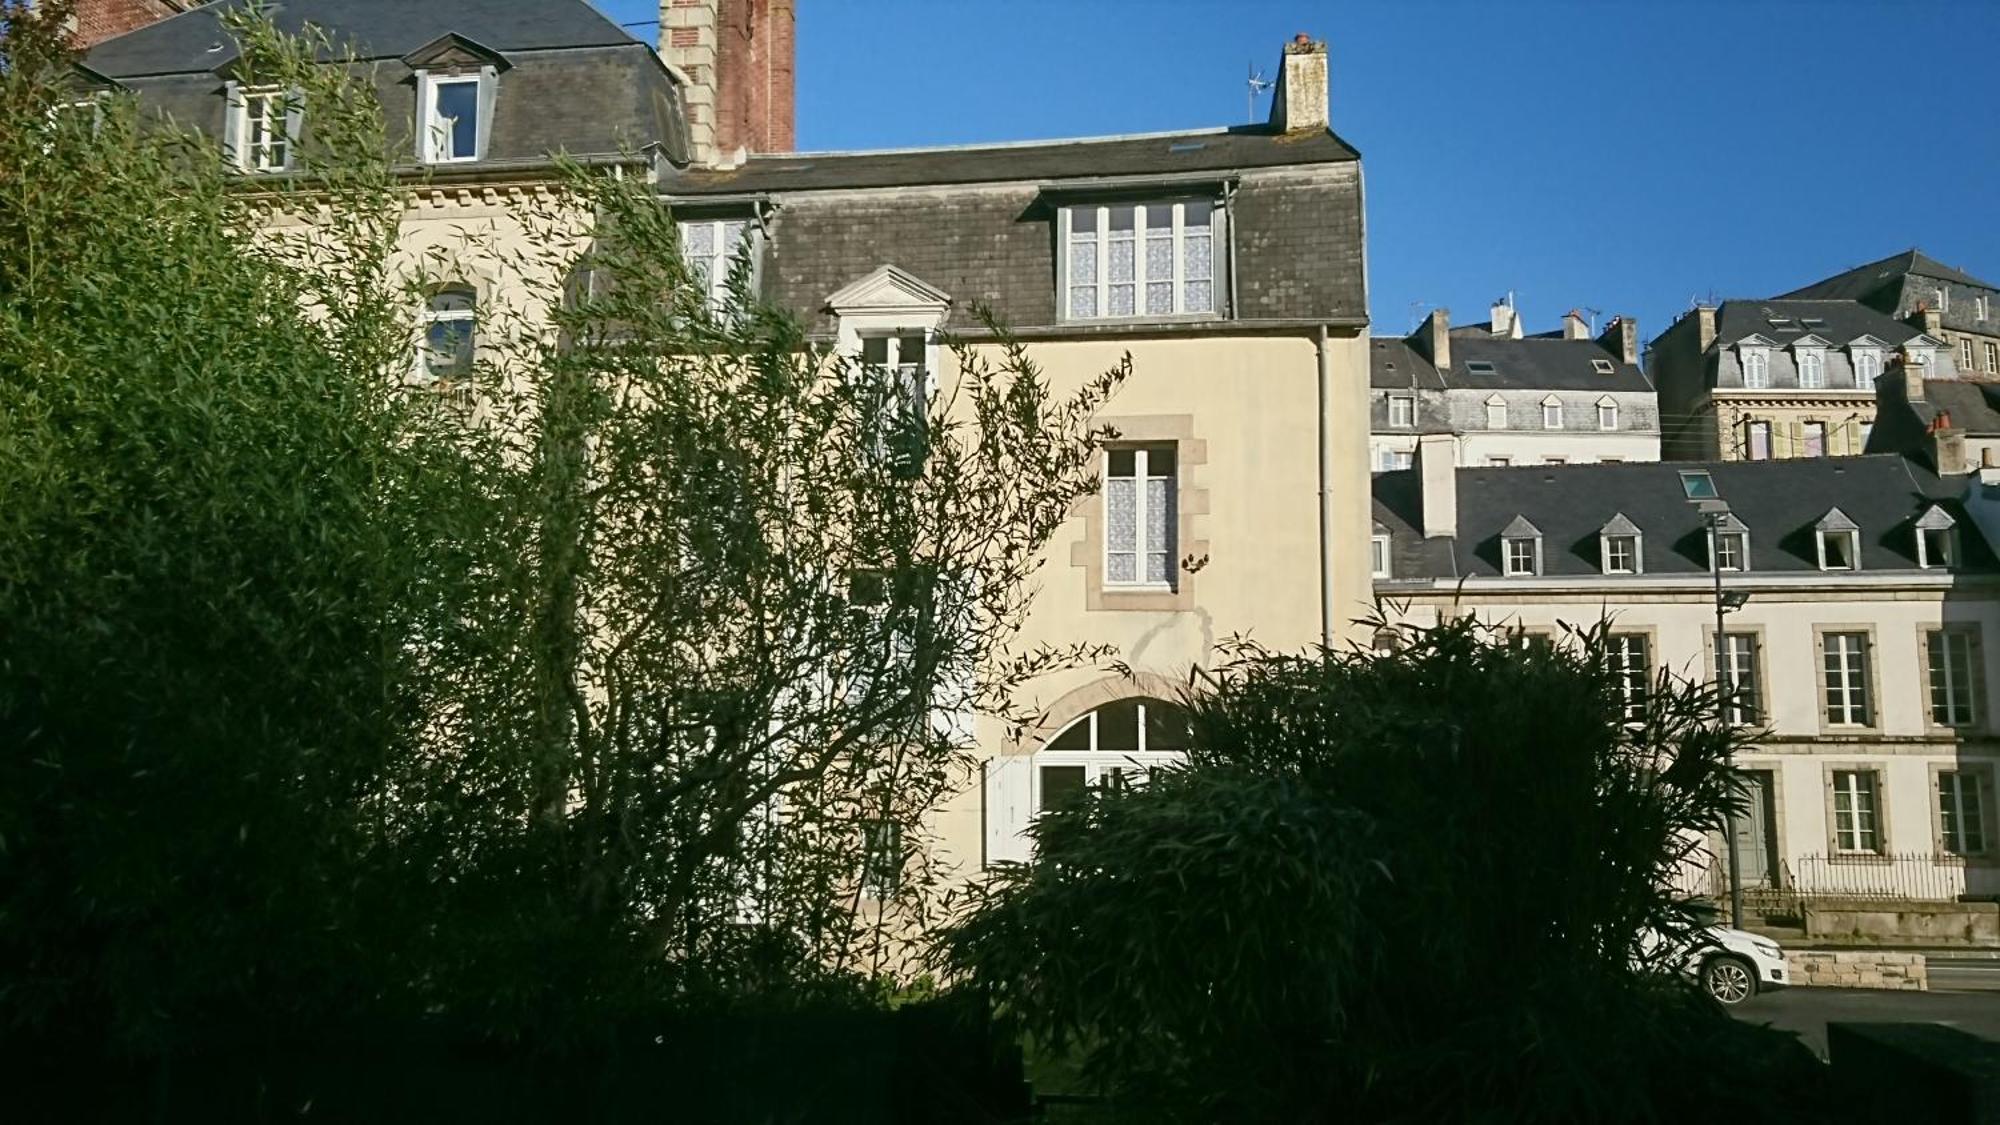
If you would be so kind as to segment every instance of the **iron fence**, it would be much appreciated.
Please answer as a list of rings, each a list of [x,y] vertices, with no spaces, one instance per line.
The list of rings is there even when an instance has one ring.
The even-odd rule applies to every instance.
[[[1960,856],[1927,852],[1848,855],[1808,854],[1779,865],[1775,873],[1760,872],[1747,878],[1742,890],[1747,911],[1768,919],[1797,917],[1800,904],[1816,899],[1841,898],[1927,902],[1952,902],[1978,890],[1969,885],[1965,860]],[[1727,860],[1720,854],[1705,854],[1692,858],[1677,881],[1679,891],[1724,903],[1729,895]]]

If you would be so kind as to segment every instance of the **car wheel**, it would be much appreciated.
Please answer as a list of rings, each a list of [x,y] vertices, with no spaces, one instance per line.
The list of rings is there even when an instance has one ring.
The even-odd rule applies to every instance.
[[[1757,985],[1754,971],[1748,963],[1734,956],[1720,955],[1711,958],[1704,964],[1701,975],[1702,986],[1709,995],[1721,1004],[1732,1005],[1741,1003],[1755,994]]]

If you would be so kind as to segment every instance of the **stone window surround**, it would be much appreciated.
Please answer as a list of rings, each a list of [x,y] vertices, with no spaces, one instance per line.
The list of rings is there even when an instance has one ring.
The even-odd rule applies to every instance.
[[[1928,731],[1939,734],[1976,734],[1985,732],[1990,726],[1983,654],[1983,629],[1979,622],[1920,623],[1916,628],[1917,660],[1919,679],[1919,703],[1922,725]],[[1971,679],[1973,722],[1962,727],[1934,722],[1931,695],[1929,637],[1938,632],[1960,633],[1971,638],[1970,652],[1973,666]]]
[[[1107,586],[1104,579],[1104,499],[1101,487],[1077,501],[1070,513],[1083,519],[1083,535],[1072,545],[1070,565],[1084,572],[1086,610],[1093,612],[1118,611],[1182,612],[1194,610],[1197,575],[1180,566],[1181,558],[1207,556],[1211,547],[1205,535],[1205,517],[1209,514],[1210,494],[1206,487],[1197,487],[1197,467],[1207,465],[1207,441],[1195,437],[1193,414],[1099,417],[1095,422],[1119,434],[1111,445],[1174,445],[1176,454],[1177,557],[1169,560],[1177,573],[1172,589],[1140,588],[1128,590]]]
[[[1761,717],[1759,722],[1738,725],[1750,727],[1765,727],[1772,712],[1768,666],[1768,646],[1766,642],[1766,626],[1761,624],[1725,628],[1725,633],[1731,635],[1747,635],[1753,637],[1753,673],[1756,683],[1757,709]],[[1712,683],[1717,673],[1714,631],[1711,624],[1706,624],[1701,628],[1703,657],[1705,661],[1703,671]]]
[[[2000,866],[2000,823],[1996,823],[1996,814],[2000,814],[2000,795],[1996,793],[1996,782],[2000,782],[2000,765],[1990,761],[1953,760],[1928,762],[1932,848],[1935,856],[1971,866],[1990,867]],[[1944,846],[1940,775],[1946,772],[1973,774],[1982,777],[1981,808],[1985,847],[1982,851],[1967,855],[1947,852]]]
[[[1891,862],[1891,805],[1887,783],[1887,764],[1881,762],[1828,760],[1821,763],[1826,854],[1830,863],[1870,864]],[[1856,772],[1872,774],[1874,781],[1876,847],[1874,851],[1843,851],[1838,844],[1835,789],[1835,773]]]
[[[1880,680],[1881,648],[1875,637],[1875,626],[1864,623],[1828,623],[1813,625],[1815,675],[1818,694],[1815,700],[1816,726],[1821,734],[1833,734],[1863,732],[1880,732],[1883,728],[1883,701],[1879,686]],[[1826,640],[1828,635],[1856,633],[1864,636],[1863,656],[1867,666],[1863,687],[1869,720],[1867,724],[1833,724],[1827,720],[1827,705]]]
[[[1042,711],[1034,722],[1024,725],[1010,735],[1001,753],[1005,756],[1032,754],[1079,718],[1108,704],[1122,700],[1152,698],[1171,702],[1180,698],[1184,686],[1164,676],[1135,669],[1121,675],[1105,676],[1082,685],[1060,696]]]
[[[1662,664],[1662,651],[1659,643],[1658,626],[1650,625],[1631,627],[1618,627],[1615,621],[1606,639],[1627,636],[1643,637],[1646,658],[1645,673],[1645,697],[1649,702],[1657,689],[1657,680]]]

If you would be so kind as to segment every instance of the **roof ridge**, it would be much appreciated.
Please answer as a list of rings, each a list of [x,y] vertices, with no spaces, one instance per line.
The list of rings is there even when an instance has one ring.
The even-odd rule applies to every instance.
[[[821,158],[826,157],[866,157],[964,151],[998,150],[1055,145],[1082,144],[1183,137],[1226,135],[1236,131],[1236,126],[1218,126],[1208,128],[992,142],[972,142],[955,144],[865,149],[807,150],[784,153],[752,153],[748,158],[749,162]]]

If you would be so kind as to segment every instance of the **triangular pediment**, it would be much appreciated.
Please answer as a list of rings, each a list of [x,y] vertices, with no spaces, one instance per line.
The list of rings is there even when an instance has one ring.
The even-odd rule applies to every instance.
[[[1847,346],[1851,348],[1886,348],[1891,346],[1888,342],[1874,336],[1865,334],[1848,342]]]
[[[1759,347],[1770,348],[1778,346],[1777,342],[1761,334],[1753,333],[1736,341],[1736,347]]]
[[[1794,349],[1805,348],[1826,348],[1830,346],[1830,341],[1815,334],[1808,334],[1792,340],[1791,345]]]
[[[1858,531],[1858,525],[1837,507],[1833,507],[1816,525],[1817,529],[1823,531]]]
[[[950,306],[952,300],[948,294],[894,265],[884,264],[872,272],[842,288],[827,298],[826,306],[837,313],[873,311],[923,311],[942,312]]]
[[[1640,529],[1628,518],[1621,512],[1614,515],[1600,530],[1600,534],[1606,536],[1635,536],[1640,534]]]
[[[1501,531],[1502,539],[1540,538],[1542,534],[1540,530],[1523,516],[1518,515]]]
[[[1955,526],[1955,520],[1942,506],[1934,505],[1915,523],[1920,530],[1947,530]]]
[[[436,70],[490,66],[505,70],[510,64],[501,54],[471,39],[454,32],[448,32],[404,56],[402,61],[414,69]]]
[[[1927,334],[1921,333],[1904,342],[1903,347],[1914,347],[1937,348],[1944,346],[1942,341]]]

